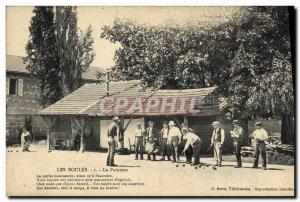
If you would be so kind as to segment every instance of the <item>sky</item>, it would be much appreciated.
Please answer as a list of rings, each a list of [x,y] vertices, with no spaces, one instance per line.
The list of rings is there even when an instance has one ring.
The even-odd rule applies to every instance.
[[[159,25],[163,25],[167,23],[183,24],[188,23],[197,23],[215,21],[222,21],[233,14],[239,7],[158,7],[101,7],[97,6],[93,7],[86,7],[82,6],[77,8],[78,16],[78,27],[85,31],[90,24],[93,30],[94,46],[94,50],[96,54],[94,61],[91,65],[95,67],[108,68],[112,67],[115,64],[113,59],[115,51],[119,46],[118,44],[114,44],[107,40],[100,38],[101,28],[105,25],[113,25],[113,23],[116,18],[133,20],[135,22],[154,26]],[[29,32],[30,20],[33,15],[32,11],[34,7],[24,6],[14,7],[8,6],[6,10],[6,54],[14,55],[25,56],[25,46],[29,38]]]

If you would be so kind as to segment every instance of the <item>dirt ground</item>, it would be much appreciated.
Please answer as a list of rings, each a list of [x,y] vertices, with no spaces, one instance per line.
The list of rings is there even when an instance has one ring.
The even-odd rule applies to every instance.
[[[106,153],[92,152],[56,151],[48,152],[43,146],[31,146],[31,152],[21,152],[21,148],[7,148],[7,194],[11,196],[60,196],[64,195],[73,196],[80,196],[84,195],[97,196],[267,196],[294,196],[294,166],[272,165],[268,165],[268,170],[256,169],[251,169],[252,163],[244,163],[242,168],[238,169],[234,168],[235,162],[224,161],[221,168],[214,168],[211,166],[214,162],[213,158],[206,157],[201,159],[202,166],[194,167],[183,163],[175,164],[168,161],[158,161],[134,160],[134,155],[116,155],[115,162],[118,166],[112,169],[105,166],[106,162]],[[120,186],[116,189],[92,190],[37,190],[37,175],[52,175],[61,174],[109,174],[115,179],[120,179],[129,180],[137,184],[133,186]],[[63,172],[60,170],[71,168],[72,172]],[[74,171],[75,168],[79,170]]]

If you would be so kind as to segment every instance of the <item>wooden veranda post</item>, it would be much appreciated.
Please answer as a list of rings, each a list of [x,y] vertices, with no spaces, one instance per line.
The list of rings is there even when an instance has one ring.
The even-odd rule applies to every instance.
[[[188,117],[186,116],[184,116],[184,122],[187,126],[188,128]]]
[[[120,145],[120,149],[124,149],[124,137],[125,139],[124,134],[125,136],[124,132],[125,134],[124,125],[124,119],[122,116],[120,119],[120,127],[121,131],[120,129],[120,134],[122,138],[122,139],[123,140],[119,141]]]
[[[81,117],[81,136],[80,147],[80,151],[83,153],[85,149],[84,146],[85,146],[84,141],[84,117]]]
[[[43,118],[46,123],[47,127],[47,149],[49,152],[50,148],[50,135],[51,129],[54,124],[56,120],[56,116],[53,121],[54,122],[51,122],[51,118],[49,118],[49,123],[48,121],[44,116]]]
[[[48,126],[47,131],[47,149],[49,152],[50,148],[50,130]]]

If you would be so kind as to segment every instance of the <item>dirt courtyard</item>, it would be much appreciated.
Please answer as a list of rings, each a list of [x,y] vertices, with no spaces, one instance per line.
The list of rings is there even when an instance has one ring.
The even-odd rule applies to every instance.
[[[11,196],[46,196],[44,195],[57,196],[65,195],[72,196],[80,196],[84,195],[97,196],[262,196],[266,195],[271,196],[290,196],[294,195],[294,166],[268,165],[268,170],[256,169],[251,169],[252,163],[244,163],[242,168],[238,169],[234,168],[235,162],[224,161],[222,167],[214,169],[211,165],[215,163],[212,158],[201,158],[202,166],[196,168],[183,163],[175,164],[168,161],[158,161],[134,160],[134,155],[116,155],[115,162],[118,166],[113,168],[106,167],[106,153],[92,152],[57,151],[47,152],[45,148],[31,146],[32,152],[21,152],[21,148],[7,148],[6,165],[7,171],[7,194]],[[113,180],[122,179],[133,182],[134,186],[121,186],[117,189],[93,190],[42,190],[37,189],[37,175],[57,175],[60,174],[80,174],[89,175],[93,174],[102,175],[110,175]],[[180,160],[185,161],[184,156]]]

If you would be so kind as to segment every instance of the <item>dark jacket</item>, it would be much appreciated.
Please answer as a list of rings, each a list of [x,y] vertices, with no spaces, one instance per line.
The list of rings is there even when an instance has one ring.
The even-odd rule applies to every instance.
[[[161,142],[162,142],[164,133],[164,129],[166,128],[162,128],[159,133],[160,137],[159,137]],[[169,133],[169,128],[167,128],[168,130],[168,135]]]
[[[119,132],[118,125],[114,122],[110,124],[107,131],[107,135],[113,137],[120,135],[119,134]]]
[[[150,132],[150,127],[147,127],[145,133],[146,142],[147,140],[148,142],[150,138],[152,138],[154,142],[158,142],[159,134],[159,132],[156,127],[153,127],[151,131],[151,135]]]

